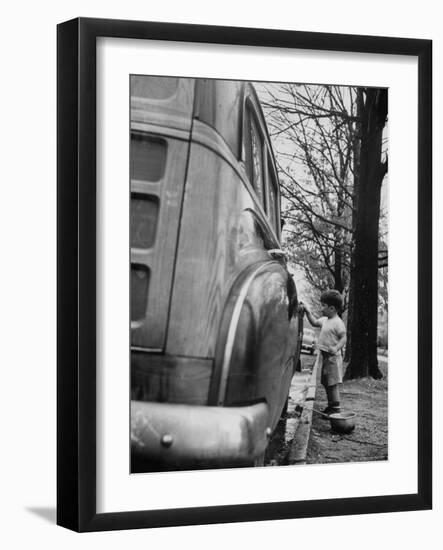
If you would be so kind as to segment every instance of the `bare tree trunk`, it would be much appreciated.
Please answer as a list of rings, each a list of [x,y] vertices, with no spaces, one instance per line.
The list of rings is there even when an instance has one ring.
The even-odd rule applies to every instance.
[[[354,294],[353,298],[352,317],[347,319],[351,334],[351,346],[350,361],[345,378],[355,378],[369,376],[380,379],[382,375],[378,367],[377,354],[378,277],[378,244],[381,184],[384,173],[382,161],[382,133],[387,113],[387,90],[366,89],[366,98],[361,115],[361,138],[359,175],[357,199],[357,209],[352,277]]]

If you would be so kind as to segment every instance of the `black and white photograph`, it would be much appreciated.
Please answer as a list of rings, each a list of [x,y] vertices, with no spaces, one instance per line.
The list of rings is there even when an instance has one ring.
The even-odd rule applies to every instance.
[[[131,74],[128,88],[130,144],[128,190],[130,194],[130,445],[132,474],[172,471],[286,466],[304,468],[318,464],[388,461],[388,335],[389,289],[388,88],[283,82],[259,82]]]
[[[4,84],[1,88],[3,142],[2,173],[2,371],[1,546],[26,550],[42,541],[47,550],[146,548],[190,550],[291,547],[373,550],[394,545],[406,550],[435,546],[441,538],[443,483],[438,483],[443,431],[441,308],[443,201],[442,125],[443,37],[439,4],[429,0],[401,5],[380,0],[358,5],[351,0],[269,3],[181,1],[155,2],[90,0],[5,3],[2,40]]]
[[[57,415],[57,523],[76,532],[199,525],[421,510],[432,507],[431,366],[431,152],[431,42],[427,40],[133,21],[77,18],[58,26],[58,68]]]

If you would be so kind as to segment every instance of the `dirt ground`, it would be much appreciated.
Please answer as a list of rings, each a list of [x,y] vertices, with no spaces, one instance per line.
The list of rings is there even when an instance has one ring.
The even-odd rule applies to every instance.
[[[341,394],[341,405],[342,411],[352,411],[357,414],[355,430],[349,435],[340,435],[332,432],[329,420],[314,412],[306,459],[306,464],[388,460],[388,395],[387,362],[385,358],[379,357],[379,367],[383,374],[383,379],[377,380],[370,378],[347,381],[343,383]],[[327,406],[325,390],[318,382],[314,409],[322,410]]]

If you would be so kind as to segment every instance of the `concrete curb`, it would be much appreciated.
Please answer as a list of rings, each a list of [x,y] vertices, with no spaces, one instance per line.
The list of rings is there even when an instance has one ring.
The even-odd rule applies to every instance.
[[[308,444],[312,423],[313,408],[315,400],[317,381],[317,361],[316,361],[310,377],[309,386],[302,412],[294,439],[293,439],[289,453],[289,464],[305,464]]]

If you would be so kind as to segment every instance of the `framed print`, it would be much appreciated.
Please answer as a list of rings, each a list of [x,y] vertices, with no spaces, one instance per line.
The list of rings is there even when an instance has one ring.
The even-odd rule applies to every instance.
[[[58,25],[58,490],[57,523],[73,530],[90,531],[428,509],[432,506],[431,299],[431,85],[432,43],[426,40],[79,18]]]

